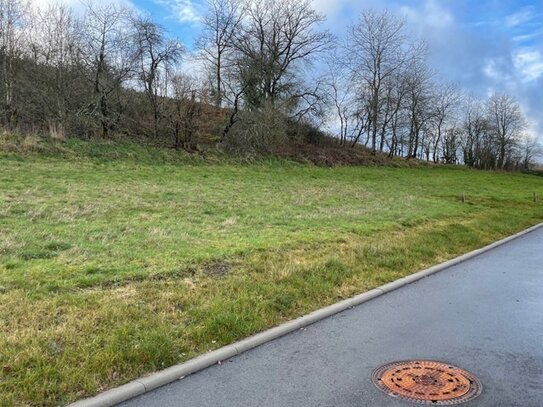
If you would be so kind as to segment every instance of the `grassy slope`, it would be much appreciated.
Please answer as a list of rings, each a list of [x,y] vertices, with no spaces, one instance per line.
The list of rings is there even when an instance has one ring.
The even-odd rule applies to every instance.
[[[119,160],[8,154],[0,157],[0,405],[52,405],[65,403],[181,361],[291,318],[485,244],[543,220],[543,205],[530,202],[533,190],[543,194],[543,179],[534,176],[479,172],[456,168],[320,168],[280,162],[256,165],[202,164],[193,159],[166,156],[167,164],[151,164],[162,153],[151,150],[150,156]],[[461,205],[457,196],[465,190],[468,202]]]

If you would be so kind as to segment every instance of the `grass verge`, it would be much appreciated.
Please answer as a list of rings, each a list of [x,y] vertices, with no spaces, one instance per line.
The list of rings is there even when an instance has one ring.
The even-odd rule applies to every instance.
[[[543,204],[531,202],[532,192],[543,192],[542,178],[529,175],[479,172],[456,168],[322,168],[278,162],[255,165],[215,164],[169,160],[159,163],[129,159],[114,160],[83,157],[6,154],[0,156],[0,405],[61,405],[182,361],[280,323],[481,246],[542,221]],[[462,205],[457,196],[465,193],[468,201]]]

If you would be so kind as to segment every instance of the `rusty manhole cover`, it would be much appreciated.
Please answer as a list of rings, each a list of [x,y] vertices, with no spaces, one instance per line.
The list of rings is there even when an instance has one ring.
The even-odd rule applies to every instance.
[[[481,382],[472,373],[451,365],[438,362],[420,360],[422,361],[407,361],[390,363],[374,370],[372,378],[376,386],[389,395],[420,404],[441,405],[451,405],[464,403],[480,395],[482,388]]]

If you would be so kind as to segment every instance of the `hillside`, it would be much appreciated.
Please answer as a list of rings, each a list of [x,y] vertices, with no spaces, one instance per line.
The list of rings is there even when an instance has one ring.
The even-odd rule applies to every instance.
[[[283,146],[268,154],[252,155],[238,155],[223,151],[211,136],[202,140],[197,149],[189,152],[182,149],[174,149],[157,141],[142,139],[135,141],[120,134],[109,140],[98,139],[84,140],[73,138],[56,138],[33,135],[25,135],[5,133],[0,135],[0,153],[23,156],[36,156],[56,158],[89,159],[100,161],[117,160],[130,160],[152,164],[182,164],[253,163],[275,161],[282,161],[286,163],[311,164],[322,167],[343,166],[376,166],[409,167],[432,167],[436,164],[416,159],[407,160],[400,157],[389,158],[386,154],[378,153],[374,155],[366,148],[360,145],[353,148],[340,147],[334,139],[325,136],[319,143],[292,143]]]

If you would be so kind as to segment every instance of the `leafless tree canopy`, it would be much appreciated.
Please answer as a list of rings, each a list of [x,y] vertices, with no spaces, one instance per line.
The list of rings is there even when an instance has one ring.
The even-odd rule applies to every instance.
[[[348,29],[344,38],[333,38],[323,27],[324,16],[314,10],[311,0],[207,0],[201,31],[193,51],[151,18],[134,10],[100,2],[87,3],[83,13],[74,14],[71,8],[60,3],[39,7],[30,0],[0,0],[0,126],[7,132],[41,132],[58,137],[95,137],[110,138],[120,134],[191,151],[199,150],[199,141],[204,137],[233,152],[248,149],[250,153],[273,152],[275,147],[294,142],[314,142],[326,127],[330,138],[344,149],[366,147],[372,153],[491,169],[529,168],[541,151],[536,138],[527,132],[528,124],[518,102],[510,95],[496,94],[486,100],[470,95],[429,68],[428,49],[424,43],[411,34],[403,18],[388,11],[365,10]],[[189,69],[181,63],[188,58],[199,61],[200,73]]]
[[[132,20],[136,42],[136,50],[138,57],[137,77],[142,84],[145,93],[152,108],[153,112],[154,133],[155,137],[159,137],[159,124],[162,114],[162,105],[167,95],[167,77],[168,73],[179,60],[184,51],[183,45],[174,39],[166,39],[164,31],[162,27],[155,23],[147,17],[137,17]]]
[[[222,108],[224,87],[223,80],[223,72],[231,67],[232,61],[232,52],[234,48],[234,41],[243,22],[247,5],[239,0],[208,0],[207,4],[208,12],[203,21],[203,29],[197,45],[205,62],[213,78],[212,92],[214,93],[216,107]]]

